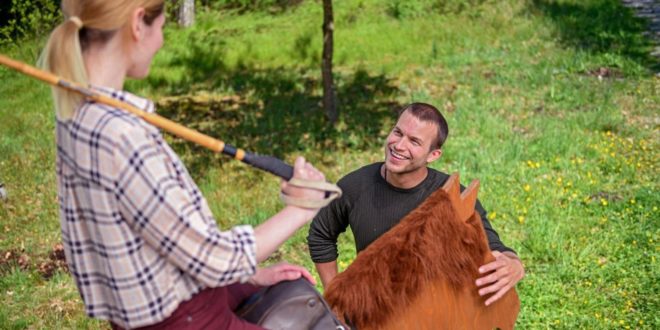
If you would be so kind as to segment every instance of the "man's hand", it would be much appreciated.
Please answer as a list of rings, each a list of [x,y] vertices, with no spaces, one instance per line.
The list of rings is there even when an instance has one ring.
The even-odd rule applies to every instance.
[[[264,268],[258,268],[255,274],[247,281],[252,284],[259,286],[268,286],[273,285],[285,280],[294,280],[300,278],[301,276],[305,278],[315,286],[316,282],[312,275],[303,267],[289,264],[284,262],[285,263],[280,263]]]
[[[524,276],[525,272],[521,261],[514,253],[493,251],[492,253],[496,260],[480,267],[479,270],[480,274],[488,274],[476,280],[476,285],[481,288],[478,295],[483,296],[495,292],[485,303],[486,307],[501,298],[507,291],[515,286]]]

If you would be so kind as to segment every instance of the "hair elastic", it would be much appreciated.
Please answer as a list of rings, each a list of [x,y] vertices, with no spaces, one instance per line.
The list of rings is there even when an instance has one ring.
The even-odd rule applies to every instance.
[[[80,30],[83,26],[83,23],[80,18],[76,16],[73,16],[68,19],[73,22]]]

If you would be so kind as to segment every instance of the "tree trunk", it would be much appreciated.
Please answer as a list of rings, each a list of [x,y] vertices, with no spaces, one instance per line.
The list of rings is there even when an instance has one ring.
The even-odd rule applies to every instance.
[[[180,0],[178,14],[178,21],[179,25],[183,27],[187,27],[191,26],[194,22],[195,16],[195,0]]]
[[[330,123],[334,124],[338,118],[338,110],[336,104],[336,92],[333,81],[332,67],[333,51],[333,29],[334,31],[333,17],[332,0],[323,0],[323,7],[324,19],[322,28],[323,30],[323,44],[322,67],[323,93],[323,103],[325,114]]]

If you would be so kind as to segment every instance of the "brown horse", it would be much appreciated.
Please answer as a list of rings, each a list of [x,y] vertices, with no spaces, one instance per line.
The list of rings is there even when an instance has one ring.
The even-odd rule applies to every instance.
[[[486,297],[479,296],[475,281],[479,276],[478,267],[495,259],[488,248],[486,237],[479,214],[474,210],[479,183],[475,180],[461,195],[458,174],[453,174],[442,189],[438,190],[394,227],[359,254],[353,263],[333,280],[325,292],[325,298],[337,315],[360,329],[513,329],[520,306],[517,294],[513,288],[495,303],[485,307]]]

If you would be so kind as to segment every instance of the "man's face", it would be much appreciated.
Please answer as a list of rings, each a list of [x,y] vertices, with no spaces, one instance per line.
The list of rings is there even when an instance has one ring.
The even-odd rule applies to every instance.
[[[401,174],[413,172],[421,168],[425,168],[427,164],[439,158],[441,154],[441,150],[431,146],[437,135],[437,125],[431,122],[421,121],[406,110],[400,117],[395,126],[387,137],[385,148],[385,161],[386,169],[392,173]]]

